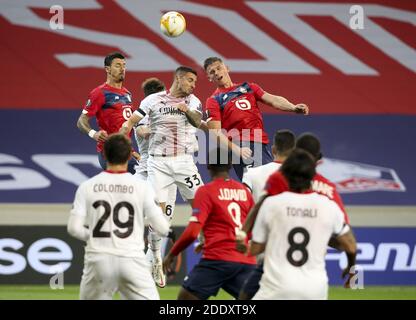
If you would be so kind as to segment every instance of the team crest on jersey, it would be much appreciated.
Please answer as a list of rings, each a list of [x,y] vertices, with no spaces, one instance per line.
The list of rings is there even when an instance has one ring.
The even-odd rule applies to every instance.
[[[238,90],[242,93],[247,93],[247,90],[243,87],[242,87]]]

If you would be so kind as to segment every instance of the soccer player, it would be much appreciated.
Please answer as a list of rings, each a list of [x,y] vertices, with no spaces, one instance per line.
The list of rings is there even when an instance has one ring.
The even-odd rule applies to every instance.
[[[272,147],[272,153],[274,157],[274,161],[258,167],[253,168],[249,168],[243,177],[243,182],[251,191],[255,202],[258,202],[260,198],[264,195],[265,182],[268,180],[269,176],[278,170],[294,148],[295,146],[295,136],[293,132],[289,130],[278,130],[274,136],[274,143]],[[263,273],[263,255],[257,255],[257,264],[256,268],[245,281],[240,292],[239,299],[244,300],[248,300],[252,298],[259,288],[259,282]]]
[[[148,175],[147,167],[150,130],[149,126],[148,115],[141,120],[140,120],[135,129],[135,136],[141,157],[136,168],[135,176],[142,180],[147,181]],[[172,230],[167,238],[162,239],[160,235],[149,227],[148,239],[149,249],[146,255],[153,266],[153,252],[156,251],[156,256],[162,256],[168,239],[169,237],[175,239]],[[145,97],[150,95],[156,93],[166,90],[165,84],[160,79],[152,77],[144,80],[141,86]],[[176,184],[172,184],[168,188],[167,204],[164,212],[169,221],[172,219],[177,195],[177,188]],[[158,280],[157,272],[156,274],[156,280]],[[159,285],[161,283],[155,282]]]
[[[202,259],[191,271],[185,279],[178,297],[179,300],[192,300],[199,299],[204,300],[216,295],[221,287],[236,299],[244,280],[255,267],[255,259],[237,251],[235,245],[236,233],[240,228],[254,202],[248,189],[242,184],[230,178],[229,173],[231,166],[231,159],[228,155],[228,150],[215,149],[209,153],[209,162],[207,166],[211,176],[212,181],[198,189],[195,196],[193,212],[188,225],[184,232],[166,256],[163,263],[165,271],[169,272],[174,258],[194,241],[202,229],[205,237]]]
[[[121,126],[131,115],[133,110],[131,93],[122,85],[125,78],[126,63],[125,58],[121,53],[115,52],[106,56],[104,60],[104,65],[107,78],[105,83],[97,87],[90,92],[88,99],[80,116],[77,122],[77,126],[81,132],[86,134],[97,142],[97,146],[98,158],[101,166],[105,171],[106,167],[106,160],[103,156],[103,144],[107,139],[109,134],[118,132]],[[128,171],[133,174],[135,173],[134,165],[137,165],[136,159],[140,157],[137,152],[133,152],[133,156],[129,163]],[[99,127],[99,131],[92,129],[90,123],[90,118],[95,116]]]
[[[264,191],[265,183],[271,175],[278,170],[283,162],[294,148],[295,146],[295,136],[293,132],[285,129],[286,130],[279,130],[275,133],[274,138],[274,142],[272,148],[272,152],[274,159],[273,161],[264,165],[258,167],[250,168],[244,173],[242,182],[251,190],[255,202],[257,202],[260,198]]]
[[[148,115],[150,124],[149,157],[147,162],[148,178],[156,194],[163,211],[166,212],[166,203],[168,199],[168,190],[172,184],[176,184],[183,198],[192,205],[196,190],[204,184],[192,157],[195,150],[195,130],[201,125],[202,107],[200,100],[192,93],[195,87],[197,79],[197,72],[190,67],[181,66],[176,69],[173,82],[170,89],[149,95],[142,101],[138,110],[122,125],[121,132],[128,133],[136,123]],[[153,274],[158,286],[164,287],[166,283],[165,275],[163,274],[160,241],[158,246],[155,242],[151,245],[153,252]]]
[[[307,115],[310,112],[308,106],[304,104],[293,104],[283,97],[274,95],[264,91],[261,87],[254,83],[233,83],[229,74],[229,69],[219,57],[210,57],[205,60],[204,65],[204,69],[210,81],[216,84],[217,88],[212,95],[206,101],[206,107],[208,128],[212,130],[219,139],[222,145],[227,145],[233,153],[242,158],[234,165],[234,170],[241,181],[244,172],[247,166],[255,167],[273,161],[268,147],[269,139],[264,129],[262,116],[258,105],[258,101],[262,102],[276,109],[291,112],[299,113]],[[227,137],[220,131],[223,127],[227,132]]]
[[[105,156],[108,162],[107,170],[82,183],[77,190],[68,223],[68,231],[73,237],[87,242],[85,249],[85,264],[81,281],[80,294],[80,299],[111,299],[114,293],[119,290],[123,298],[132,299],[160,299],[150,271],[150,266],[144,254],[144,220],[146,216],[154,230],[165,236],[169,230],[169,225],[155,201],[155,195],[146,182],[140,181],[127,172],[128,161],[131,156],[131,142],[125,135],[117,134],[111,134],[103,145]]]
[[[336,204],[327,197],[314,192],[310,189],[312,180],[315,175],[315,159],[307,152],[301,149],[294,149],[280,169],[289,184],[289,191],[265,199],[261,207],[253,229],[252,240],[250,250],[251,254],[258,254],[265,251],[264,266],[264,272],[260,282],[260,288],[253,300],[280,299],[327,299],[328,293],[328,279],[325,267],[325,254],[330,236],[335,236],[340,244],[342,249],[347,254],[348,264],[347,268],[343,271],[342,276],[349,274],[348,283],[352,275],[348,273],[355,264],[356,254],[356,242],[349,225],[345,223],[344,214]]]
[[[267,197],[279,194],[289,190],[289,185],[286,179],[280,170],[273,173],[268,179],[263,194],[250,212],[242,229],[238,236],[237,247],[242,251],[246,250],[245,242],[246,235],[251,231],[258,212],[263,202]],[[341,198],[334,184],[317,172],[313,178],[311,187],[313,191],[325,196],[336,203],[339,208],[343,213],[345,223],[349,224],[349,218],[347,214]],[[304,150],[310,153],[313,157],[316,164],[322,157],[320,143],[317,137],[310,133],[304,133],[297,138],[296,143],[296,147]],[[261,263],[244,285],[241,294],[240,299],[249,299],[254,296],[259,287],[259,283],[261,276],[262,267]],[[340,246],[335,237],[331,237],[328,245],[340,251]]]

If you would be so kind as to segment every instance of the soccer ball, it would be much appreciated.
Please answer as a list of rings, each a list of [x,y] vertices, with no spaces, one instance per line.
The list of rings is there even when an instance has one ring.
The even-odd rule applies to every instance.
[[[161,17],[160,22],[160,26],[161,30],[166,36],[171,37],[177,37],[181,35],[186,29],[186,23],[185,19],[183,15],[175,11],[171,11],[166,13]]]

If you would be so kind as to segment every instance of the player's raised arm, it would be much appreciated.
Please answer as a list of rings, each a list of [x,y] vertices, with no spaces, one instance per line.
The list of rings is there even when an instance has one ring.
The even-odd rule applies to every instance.
[[[296,105],[290,102],[285,98],[283,97],[270,94],[271,93],[264,92],[264,93],[261,98],[262,102],[276,109],[278,109],[284,111],[292,112],[307,115],[309,114],[309,108],[306,104],[300,103],[302,104],[296,104]]]

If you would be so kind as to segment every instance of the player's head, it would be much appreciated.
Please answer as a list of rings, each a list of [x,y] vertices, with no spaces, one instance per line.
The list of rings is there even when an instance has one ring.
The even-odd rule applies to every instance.
[[[282,129],[284,130],[279,130],[275,132],[274,138],[274,142],[272,148],[272,152],[276,160],[278,157],[282,160],[287,158],[290,153],[295,147],[295,143],[296,139],[295,135],[292,131],[287,129]]]
[[[144,93],[145,97],[149,96],[148,95],[162,91],[166,89],[165,85],[160,79],[153,77],[151,78],[145,79],[142,83],[141,87]]]
[[[297,138],[296,143],[296,148],[299,148],[305,150],[311,154],[314,158],[316,162],[322,158],[321,148],[319,139],[314,135],[311,133],[307,132],[302,134]]]
[[[126,63],[124,55],[119,52],[115,52],[107,55],[104,60],[104,64],[107,75],[107,80],[110,80],[117,83],[122,82],[124,81],[125,77]]]
[[[129,138],[122,134],[114,133],[116,134],[111,134],[107,140],[104,144],[104,155],[107,162],[111,165],[121,165],[125,164],[126,166],[131,156],[132,148],[131,142]]]
[[[288,182],[290,190],[296,192],[302,192],[306,190],[310,189],[312,180],[316,173],[315,168],[315,162],[311,154],[305,150],[296,148],[290,154],[286,160],[285,160],[280,169],[282,173]]]
[[[232,166],[232,158],[230,152],[226,149],[220,147],[214,149],[209,152],[208,157],[208,161],[207,168],[209,171],[212,177],[219,174],[220,173],[224,173],[228,174],[228,173]]]
[[[179,92],[181,96],[186,96],[191,94],[194,90],[196,86],[197,76],[197,72],[193,69],[190,67],[184,66],[180,66],[175,70],[174,77],[174,81],[172,87],[176,87],[176,88]]]
[[[204,60],[204,69],[207,75],[209,81],[214,83],[219,87],[221,87],[228,83],[232,82],[230,77],[229,74],[229,70],[228,66],[225,65],[221,58],[217,57],[210,57]]]

